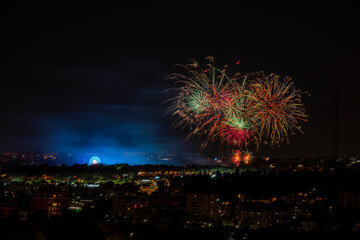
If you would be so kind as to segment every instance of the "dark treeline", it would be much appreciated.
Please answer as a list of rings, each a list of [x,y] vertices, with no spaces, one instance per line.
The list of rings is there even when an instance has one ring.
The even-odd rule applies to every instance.
[[[328,194],[339,189],[350,189],[354,191],[359,191],[360,170],[343,168],[320,171],[315,170],[311,171],[302,171],[258,169],[249,167],[241,167],[237,168],[233,167],[209,166],[192,165],[186,166],[158,165],[136,165],[132,166],[127,164],[115,165],[97,165],[93,166],[81,165],[76,164],[72,166],[60,165],[62,166],[49,166],[45,164],[40,166],[32,165],[7,165],[0,167],[0,173],[15,176],[31,177],[45,175],[52,176],[64,179],[68,176],[76,176],[80,177],[93,176],[100,176],[101,181],[112,181],[115,175],[130,174],[138,178],[138,173],[142,171],[149,172],[165,172],[175,171],[179,173],[177,176],[171,175],[163,176],[171,180],[173,186],[179,185],[183,186],[186,192],[222,193],[226,193],[230,192],[237,193],[241,192],[251,194],[258,194],[265,197],[276,194],[279,195],[286,195],[315,188],[319,191],[324,191]],[[192,172],[187,176],[185,172]]]
[[[50,166],[46,164],[39,165],[4,165],[0,167],[0,173],[13,174],[32,175],[51,174],[55,174],[59,173],[64,174],[78,174],[92,172],[99,172],[122,173],[126,173],[144,171],[152,172],[159,171],[204,171],[216,168],[223,169],[226,171],[234,171],[234,167],[207,166],[199,165],[178,166],[170,165],[153,165],[149,164],[143,165],[130,165],[126,164],[104,165],[97,165],[89,166],[85,164],[75,164],[71,166],[64,165],[58,166]]]

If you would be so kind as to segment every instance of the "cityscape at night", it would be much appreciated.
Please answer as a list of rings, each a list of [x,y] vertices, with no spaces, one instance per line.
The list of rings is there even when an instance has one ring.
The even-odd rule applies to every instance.
[[[112,3],[62,3],[6,2],[0,4],[0,53],[0,75],[2,86],[0,107],[0,239],[95,239],[99,240],[134,239],[223,239],[227,240],[276,239],[360,239],[360,112],[356,107],[360,103],[359,58],[359,4],[354,0],[332,1],[241,1],[230,3],[204,3],[140,1]]]

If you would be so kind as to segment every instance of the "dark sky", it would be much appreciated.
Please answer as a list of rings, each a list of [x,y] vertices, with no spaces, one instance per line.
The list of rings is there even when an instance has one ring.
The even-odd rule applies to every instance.
[[[25,3],[16,2],[0,6],[1,26],[1,80],[0,151],[31,152],[38,150],[58,152],[65,151],[105,152],[138,151],[154,152],[169,151],[194,151],[198,147],[195,141],[182,143],[182,133],[169,127],[173,119],[169,116],[163,116],[168,105],[160,103],[172,96],[164,91],[173,86],[163,78],[177,70],[173,64],[184,63],[189,57],[201,60],[210,55],[215,57],[215,62],[220,66],[226,64],[235,65],[236,60],[241,60],[240,69],[245,72],[261,70],[291,76],[299,89],[310,91],[313,96],[304,98],[310,119],[303,126],[304,135],[300,133],[290,138],[290,144],[275,148],[262,146],[259,151],[252,149],[255,156],[294,157],[308,157],[329,156],[333,154],[334,131],[335,81],[339,85],[339,155],[358,154],[360,143],[360,87],[358,73],[359,65],[359,7],[353,0],[321,2],[291,1],[284,3],[269,1],[241,1],[237,4],[199,5],[183,2],[165,6],[150,1],[146,4],[141,2],[123,3],[116,5],[80,3],[44,5],[29,1]]]

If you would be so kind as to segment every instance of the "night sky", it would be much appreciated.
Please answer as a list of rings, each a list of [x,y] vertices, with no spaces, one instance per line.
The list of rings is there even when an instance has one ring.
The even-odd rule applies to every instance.
[[[168,6],[137,2],[114,5],[81,3],[50,5],[37,4],[32,1],[25,3],[16,2],[0,6],[1,26],[1,39],[0,152],[33,152],[39,150],[46,152],[112,152],[133,151],[147,152],[198,151],[198,141],[182,142],[184,134],[170,127],[173,117],[164,114],[169,104],[161,104],[173,94],[163,92],[167,89],[173,87],[172,82],[162,80],[171,73],[179,70],[174,64],[185,63],[186,59],[193,58],[201,61],[207,56],[214,56],[217,66],[234,65],[240,59],[239,71],[245,72],[262,70],[292,77],[299,88],[312,94],[304,99],[310,122],[302,124],[304,134],[299,133],[291,137],[289,145],[285,144],[278,148],[263,146],[258,151],[251,149],[255,156],[290,157],[316,157],[333,155],[334,130],[335,81],[338,85],[339,127],[339,156],[360,154],[360,81],[358,73],[359,65],[359,8],[353,0],[323,2],[291,1],[285,3],[250,1],[236,4],[202,5],[195,6],[190,3],[180,2]]]

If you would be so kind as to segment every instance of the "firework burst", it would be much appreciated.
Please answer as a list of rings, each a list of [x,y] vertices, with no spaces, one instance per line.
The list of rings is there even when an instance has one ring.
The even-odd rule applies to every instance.
[[[177,117],[173,125],[182,129],[187,128],[190,132],[186,139],[197,136],[203,139],[200,149],[205,148],[210,141],[218,140],[240,150],[251,142],[255,142],[258,148],[260,143],[266,143],[270,141],[271,145],[278,145],[297,130],[301,131],[300,121],[307,121],[301,91],[294,87],[294,82],[288,77],[281,78],[274,74],[267,75],[263,72],[254,72],[243,75],[239,73],[232,75],[228,74],[227,65],[220,69],[215,67],[213,57],[206,57],[207,63],[203,69],[198,62],[194,60],[185,65],[179,65],[185,70],[185,74],[175,73],[166,78],[172,80],[181,87],[176,88],[177,94],[175,98],[171,99],[172,104],[168,111]],[[240,155],[240,151],[234,155],[249,163],[252,157],[249,151]],[[239,164],[234,159],[234,165]]]
[[[249,165],[253,157],[251,153],[252,152],[246,151],[243,152],[239,150],[234,150],[233,155],[231,159],[232,164],[236,166],[245,165]]]
[[[308,116],[305,113],[304,105],[302,102],[302,98],[301,91],[295,88],[294,83],[291,78],[287,77],[282,78],[278,75],[273,74],[267,75],[262,72],[256,72],[249,75],[250,80],[246,92],[246,100],[248,104],[247,114],[254,124],[259,141],[263,141],[266,144],[268,140],[273,145],[277,144],[278,146],[283,140],[288,140],[289,134],[294,134],[296,129],[302,132],[299,122],[302,121],[307,121]]]
[[[190,60],[190,63],[185,65],[179,65],[186,70],[186,74],[182,74],[176,73],[169,76],[168,79],[175,80],[175,83],[182,86],[177,89],[178,94],[173,100],[173,104],[168,110],[178,117],[173,126],[183,128],[188,127],[191,131],[187,139],[196,135],[204,139],[201,148],[205,148],[209,142],[217,140],[226,141],[231,144],[239,145],[243,144],[249,140],[250,132],[243,129],[250,126],[245,123],[245,116],[242,97],[244,90],[243,85],[238,84],[240,79],[237,74],[230,78],[227,74],[227,65],[220,69],[214,67],[214,59],[211,57],[207,57],[208,64],[202,69],[196,60]]]

